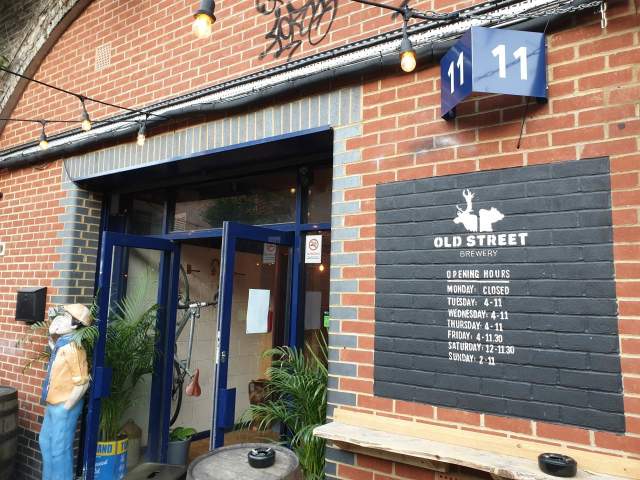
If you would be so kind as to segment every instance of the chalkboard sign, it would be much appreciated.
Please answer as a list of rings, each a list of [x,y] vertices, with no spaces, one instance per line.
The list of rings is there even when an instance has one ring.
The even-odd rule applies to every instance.
[[[375,394],[379,396],[502,415],[521,417],[618,432],[625,429],[617,327],[617,307],[613,265],[609,163],[607,158],[455,175],[379,185],[377,189]]]

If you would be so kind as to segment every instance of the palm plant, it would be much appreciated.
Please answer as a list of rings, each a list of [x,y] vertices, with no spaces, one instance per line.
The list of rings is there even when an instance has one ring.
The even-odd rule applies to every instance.
[[[136,399],[133,394],[137,386],[144,376],[153,373],[155,360],[158,353],[156,347],[157,332],[156,325],[158,305],[147,306],[146,289],[142,288],[130,293],[117,304],[110,312],[106,338],[105,363],[112,371],[111,390],[109,396],[102,399],[99,427],[100,440],[109,441],[117,439],[121,426],[123,415],[134,403]],[[98,337],[98,325],[81,329],[74,334],[74,341],[83,345],[90,357]]]
[[[280,423],[287,433],[285,439],[298,458],[306,480],[315,480],[324,478],[324,455],[325,441],[313,435],[314,428],[325,423],[327,400],[327,345],[323,335],[318,335],[320,346],[318,354],[307,343],[306,350],[284,346],[265,351],[264,356],[273,358],[272,365],[267,369],[266,400],[262,403],[250,406],[243,415],[243,420],[248,424],[256,425],[259,430],[268,430],[274,423]]]

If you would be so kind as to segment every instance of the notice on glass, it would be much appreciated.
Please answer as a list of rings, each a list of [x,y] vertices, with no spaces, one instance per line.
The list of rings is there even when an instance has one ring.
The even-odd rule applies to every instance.
[[[310,264],[318,264],[322,263],[321,255],[322,249],[322,235],[306,235],[305,256],[305,263]]]
[[[268,333],[269,329],[269,316],[270,290],[260,289],[249,289],[246,326],[246,333],[249,334]]]

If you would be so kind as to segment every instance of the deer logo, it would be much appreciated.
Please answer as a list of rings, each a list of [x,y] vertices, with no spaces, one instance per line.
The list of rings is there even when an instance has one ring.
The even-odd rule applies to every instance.
[[[470,190],[465,189],[462,194],[466,202],[466,208],[463,210],[456,204],[457,214],[453,221],[456,224],[463,224],[467,231],[472,232],[493,232],[493,224],[503,219],[504,215],[500,211],[493,207],[489,209],[480,209],[477,215],[473,213],[472,201],[475,195]]]

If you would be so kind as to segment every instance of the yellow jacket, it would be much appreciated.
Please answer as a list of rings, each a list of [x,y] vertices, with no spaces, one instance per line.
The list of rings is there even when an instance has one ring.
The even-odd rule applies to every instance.
[[[79,386],[84,385],[89,382],[88,368],[86,354],[85,350],[77,345],[74,341],[58,349],[58,351],[51,369],[48,394],[45,401],[50,404],[57,404],[66,402],[75,386]]]

